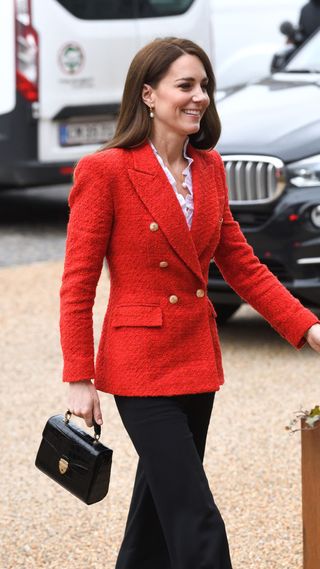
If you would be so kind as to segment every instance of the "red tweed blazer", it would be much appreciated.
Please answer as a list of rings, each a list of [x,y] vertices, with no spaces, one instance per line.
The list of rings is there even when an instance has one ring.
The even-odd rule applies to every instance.
[[[60,326],[64,365],[63,380],[69,382],[95,377],[96,389],[113,394],[142,396],[184,394],[218,390],[224,380],[214,307],[206,294],[210,259],[214,259],[225,279],[241,297],[249,303],[289,342],[298,349],[304,344],[303,335],[318,319],[291,295],[256,257],[230,212],[223,163],[217,151],[199,151],[188,145],[188,153],[194,160],[192,166],[194,209],[192,227],[190,231],[175,194],[149,144],[145,143],[134,150],[110,149],[84,157],[77,165],[74,176],[74,184],[69,197],[71,212],[68,226],[65,263],[61,289],[61,307]],[[106,257],[110,273],[110,292],[96,362],[94,358],[92,311],[97,283]]]

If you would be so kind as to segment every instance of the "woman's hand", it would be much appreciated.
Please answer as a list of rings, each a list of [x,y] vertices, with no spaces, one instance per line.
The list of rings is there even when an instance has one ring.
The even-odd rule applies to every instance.
[[[307,341],[311,348],[315,350],[316,352],[320,353],[320,324],[315,324],[309,328],[305,335],[305,337]]]
[[[96,388],[90,380],[82,380],[75,382],[70,382],[69,385],[68,408],[72,414],[83,418],[88,427],[93,427],[93,418],[99,425],[103,425],[102,415],[100,407],[100,400]]]

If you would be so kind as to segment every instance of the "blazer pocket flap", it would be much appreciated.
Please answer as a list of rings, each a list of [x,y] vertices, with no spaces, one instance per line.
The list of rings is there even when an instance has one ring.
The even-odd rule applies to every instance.
[[[157,326],[162,326],[162,310],[160,306],[150,305],[128,305],[126,306],[119,306],[114,309],[111,323],[113,327],[126,326],[146,326],[150,327]]]

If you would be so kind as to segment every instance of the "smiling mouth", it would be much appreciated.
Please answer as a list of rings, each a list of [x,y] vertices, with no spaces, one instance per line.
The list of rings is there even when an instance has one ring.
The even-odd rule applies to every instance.
[[[199,118],[201,117],[201,111],[199,110],[188,109],[184,109],[181,111],[189,116],[191,116]]]

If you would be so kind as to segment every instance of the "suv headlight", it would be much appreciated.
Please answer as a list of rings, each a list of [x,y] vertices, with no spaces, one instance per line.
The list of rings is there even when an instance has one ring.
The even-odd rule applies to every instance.
[[[288,176],[290,183],[297,187],[309,187],[320,186],[320,154],[318,154],[290,164],[287,166],[287,170]]]

